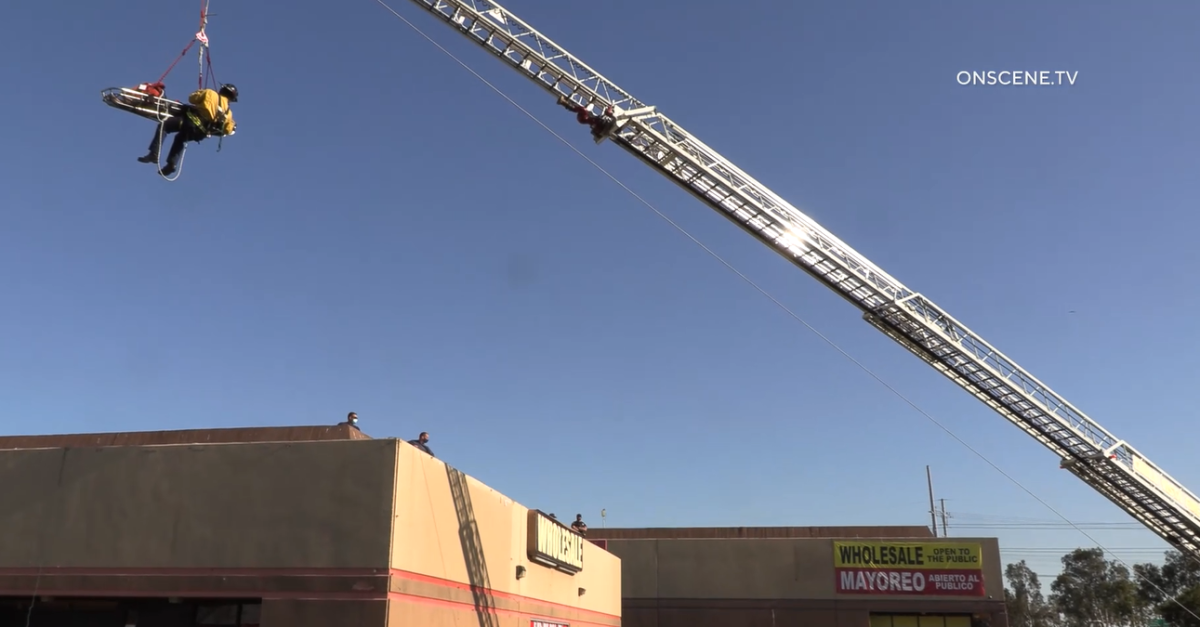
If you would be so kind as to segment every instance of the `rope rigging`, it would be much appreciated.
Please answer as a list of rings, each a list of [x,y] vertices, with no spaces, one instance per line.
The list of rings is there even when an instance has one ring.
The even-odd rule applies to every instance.
[[[109,106],[131,112],[157,123],[158,129],[148,155],[138,159],[144,163],[155,163],[160,176],[169,181],[178,180],[186,151],[186,144],[213,135],[218,135],[217,153],[221,150],[224,136],[233,132],[226,132],[226,119],[232,127],[232,116],[226,103],[236,101],[236,87],[221,84],[216,79],[207,27],[210,15],[210,0],[200,0],[198,29],[180,53],[154,82],[141,83],[134,87],[109,88],[102,91],[102,99]],[[185,57],[196,46],[198,71],[196,91],[184,102],[167,98],[165,80]],[[185,132],[180,123],[180,118],[185,118],[196,127],[187,129],[187,139],[179,143],[177,165],[171,157],[165,169],[160,160],[164,134]],[[199,96],[200,92],[217,92],[216,105],[211,99],[211,93]],[[208,110],[203,116],[197,116],[201,107]],[[166,128],[169,122],[174,125]]]
[[[202,0],[200,15],[199,29],[185,47],[155,82],[140,84],[138,89],[159,97],[165,94],[165,80],[179,62],[184,58],[194,45],[200,44],[197,50],[198,60],[198,76],[197,89],[203,89],[215,83],[215,74],[212,68],[211,55],[206,29],[209,15],[208,10],[210,0]]]

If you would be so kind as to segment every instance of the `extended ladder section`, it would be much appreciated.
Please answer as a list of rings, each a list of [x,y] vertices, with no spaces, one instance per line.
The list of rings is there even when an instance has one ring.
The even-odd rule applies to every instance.
[[[598,115],[610,106],[617,123],[610,138],[862,310],[865,320],[976,397],[1059,456],[1063,466],[1184,553],[1200,558],[1200,499],[1134,449],[1111,434],[921,294],[912,291],[652,107],[646,106],[496,3],[483,0],[412,0],[553,94],[565,96]]]

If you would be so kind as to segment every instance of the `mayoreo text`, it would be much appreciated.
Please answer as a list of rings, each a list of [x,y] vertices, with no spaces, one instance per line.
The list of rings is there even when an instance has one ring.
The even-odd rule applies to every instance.
[[[999,85],[1004,86],[1051,86],[1074,85],[1078,76],[1078,71],[1055,70],[1051,71],[1012,71],[1008,70],[998,71],[964,71],[956,73],[956,80],[960,85],[989,86]]]
[[[836,572],[838,594],[954,596],[984,596],[984,589],[981,571],[931,571],[908,569],[838,568]]]

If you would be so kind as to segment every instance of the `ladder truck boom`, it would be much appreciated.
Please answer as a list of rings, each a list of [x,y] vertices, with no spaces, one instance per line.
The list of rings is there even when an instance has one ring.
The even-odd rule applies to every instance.
[[[1185,554],[1200,558],[1200,499],[1126,442],[1113,435],[923,295],[908,288],[660,112],[633,97],[503,7],[489,0],[411,0],[558,98],[606,120],[606,130],[596,141],[610,140],[674,182],[860,309],[865,320],[1028,434],[1059,457],[1062,466]]]

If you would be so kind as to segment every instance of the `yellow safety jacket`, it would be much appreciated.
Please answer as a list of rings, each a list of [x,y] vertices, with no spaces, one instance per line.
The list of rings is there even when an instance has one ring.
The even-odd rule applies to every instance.
[[[190,121],[199,129],[210,135],[224,136],[233,134],[236,126],[227,98],[210,89],[202,89],[194,92],[188,97],[188,101],[193,107],[188,110],[187,115]]]

